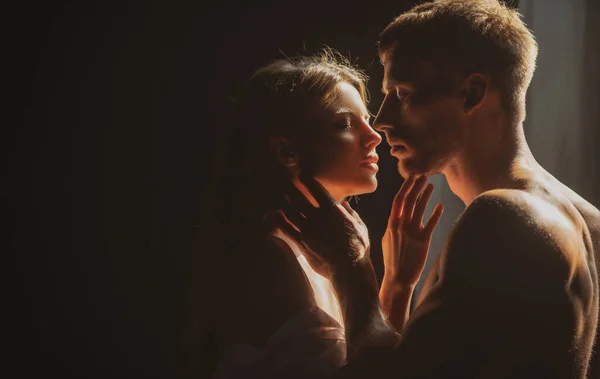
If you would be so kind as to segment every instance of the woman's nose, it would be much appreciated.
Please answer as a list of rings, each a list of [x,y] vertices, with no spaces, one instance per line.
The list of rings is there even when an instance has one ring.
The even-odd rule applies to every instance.
[[[379,145],[382,141],[382,139],[381,135],[377,132],[370,126],[368,126],[368,132],[366,142],[367,140],[366,146],[369,147],[375,147]]]

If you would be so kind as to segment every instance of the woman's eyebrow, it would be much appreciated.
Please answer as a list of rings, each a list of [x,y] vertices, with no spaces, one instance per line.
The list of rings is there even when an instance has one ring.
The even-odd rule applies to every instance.
[[[360,117],[368,121],[373,117],[367,109],[365,112],[359,111],[354,111],[348,108],[339,108],[335,113],[336,117],[338,115],[360,115]]]

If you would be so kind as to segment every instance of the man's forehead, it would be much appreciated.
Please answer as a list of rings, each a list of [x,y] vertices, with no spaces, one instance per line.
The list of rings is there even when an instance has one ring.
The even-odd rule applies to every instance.
[[[455,76],[458,72],[449,65],[441,64],[433,59],[418,58],[407,54],[405,55],[398,52],[394,54],[388,54],[383,62],[384,68],[384,78],[381,89],[385,92],[399,85],[415,86],[416,85],[431,85],[448,79]]]
[[[435,80],[440,72],[440,67],[432,60],[418,59],[406,56],[399,56],[397,55],[389,59],[384,62],[384,68],[386,76],[391,80],[395,82],[403,82],[428,81]]]

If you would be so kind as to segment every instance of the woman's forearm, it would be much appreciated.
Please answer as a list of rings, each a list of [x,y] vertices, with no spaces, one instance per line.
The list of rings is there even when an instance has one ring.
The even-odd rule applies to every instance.
[[[410,312],[410,305],[415,286],[402,284],[395,281],[389,280],[384,277],[381,288],[379,292],[379,298],[383,312],[387,317],[392,326],[397,333],[402,333],[405,324],[408,319]]]

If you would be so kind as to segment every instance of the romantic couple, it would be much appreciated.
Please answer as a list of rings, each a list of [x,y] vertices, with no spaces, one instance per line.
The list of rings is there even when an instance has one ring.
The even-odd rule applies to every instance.
[[[385,72],[381,87],[385,96],[374,121],[369,118],[364,74],[330,49],[317,56],[279,60],[255,71],[239,99],[227,177],[222,186],[223,211],[219,222],[231,229],[231,238],[221,242],[221,265],[215,334],[219,359],[213,378],[579,378],[600,378],[596,340],[598,312],[598,277],[596,263],[600,249],[600,211],[541,168],[531,153],[524,136],[525,96],[535,68],[537,44],[518,13],[494,0],[441,0],[416,6],[393,20],[380,35],[377,50]],[[381,133],[398,161],[398,171],[405,180],[394,199],[382,245],[385,274],[379,284],[371,263],[368,230],[346,199],[377,189],[377,147],[382,141]],[[452,190],[467,206],[447,237],[444,248],[426,280],[412,313],[409,305],[426,260],[431,236],[443,210],[438,204],[429,219],[422,219],[434,187],[427,183],[427,175],[444,174]]]

